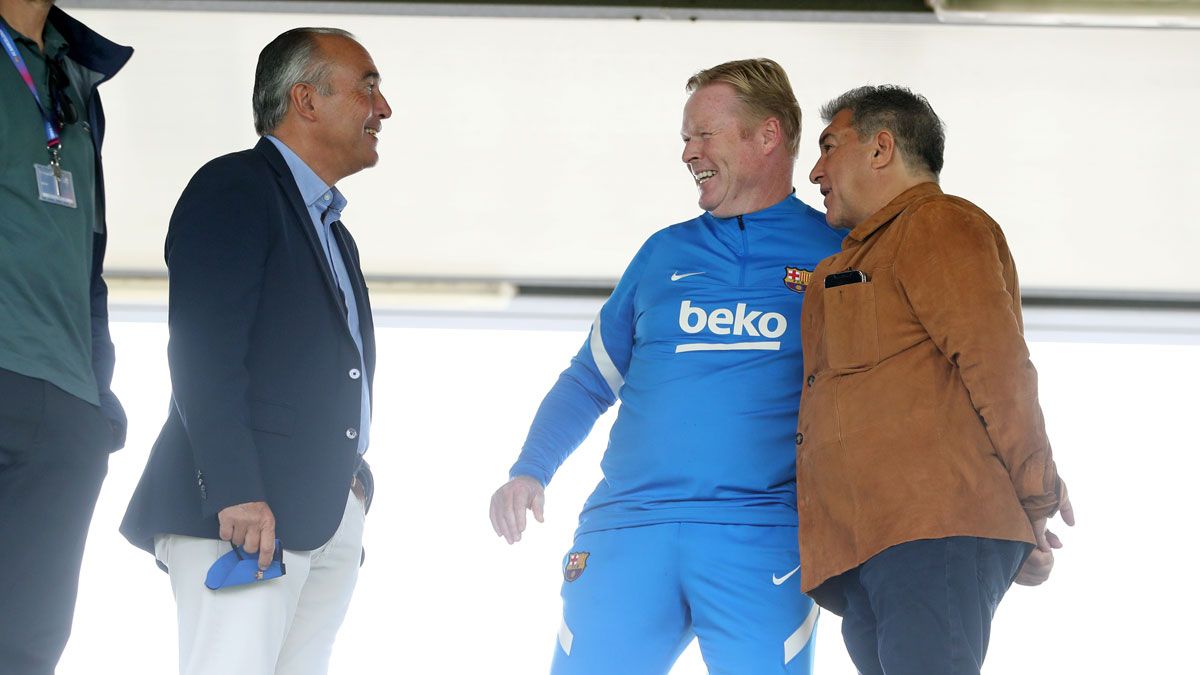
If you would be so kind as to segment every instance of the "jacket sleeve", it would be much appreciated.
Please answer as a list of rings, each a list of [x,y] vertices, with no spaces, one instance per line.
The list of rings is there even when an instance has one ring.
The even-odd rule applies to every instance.
[[[533,421],[519,458],[510,470],[510,477],[529,475],[546,485],[562,463],[585,439],[600,416],[618,400],[631,360],[635,336],[634,332],[635,314],[634,302],[639,278],[653,241],[653,237],[635,256],[598,314],[582,347],[542,401]]]
[[[106,251],[107,237],[106,210],[103,172],[100,161],[104,132],[104,113],[99,94],[94,92],[87,111],[93,128],[93,142],[96,155],[96,194],[97,216],[104,226],[93,235],[92,265],[90,283],[90,307],[92,350],[92,368],[97,385],[101,412],[108,421],[113,433],[111,450],[117,450],[125,446],[127,429],[127,416],[120,402],[111,389],[111,385],[115,367],[115,349],[110,336],[107,286],[103,278],[103,267]],[[69,32],[87,30],[60,10],[54,8],[58,20],[72,24]],[[122,48],[123,58],[127,60],[132,53],[130,48]],[[79,48],[78,41],[72,41],[72,47]]]
[[[249,374],[245,365],[269,248],[269,209],[262,193],[264,182],[274,179],[225,163],[203,167],[185,190],[173,214],[166,244],[166,259],[169,272],[169,359],[174,405],[179,411],[200,477],[206,486],[207,498],[203,503],[203,516],[210,517],[229,505],[265,500],[257,449],[251,432],[248,407]]]
[[[102,275],[106,241],[105,234],[96,233],[94,237],[90,290],[92,350],[92,367],[98,388],[101,412],[108,421],[113,431],[111,450],[117,450],[125,445],[127,426],[126,413],[111,387],[115,364],[115,350],[110,336],[107,298],[108,294],[107,287]]]
[[[955,365],[998,456],[1008,473],[1018,497],[1031,521],[1053,515],[1059,502],[1059,482],[1037,395],[1037,376],[1024,340],[1016,275],[1011,256],[998,228],[981,212],[953,202],[938,201],[918,206],[911,217],[916,221],[900,246],[896,260],[896,276],[918,319],[946,358]]]

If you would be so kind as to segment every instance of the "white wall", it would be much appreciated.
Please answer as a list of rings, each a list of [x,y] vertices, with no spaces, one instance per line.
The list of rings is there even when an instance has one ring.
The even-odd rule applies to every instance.
[[[391,276],[614,279],[648,233],[697,213],[692,183],[678,157],[683,83],[694,71],[729,59],[770,55],[788,69],[806,117],[796,180],[800,196],[817,205],[819,196],[805,178],[815,156],[819,104],[862,83],[902,83],[926,94],[949,125],[945,188],[976,201],[1004,225],[1028,287],[1200,292],[1200,276],[1190,273],[1200,242],[1200,210],[1192,194],[1200,180],[1200,155],[1190,151],[1189,135],[1200,100],[1200,32],[1181,30],[1036,28],[884,24],[456,18],[80,9],[75,14],[105,34],[138,50],[126,71],[103,88],[110,124],[105,154],[110,187],[110,271],[162,271],[162,237],[173,203],[196,167],[214,156],[252,144],[249,98],[256,53],[276,34],[296,25],[338,25],[356,33],[380,66],[395,117],[383,126],[380,167],[346,180],[347,219],[361,244],[368,273]]]

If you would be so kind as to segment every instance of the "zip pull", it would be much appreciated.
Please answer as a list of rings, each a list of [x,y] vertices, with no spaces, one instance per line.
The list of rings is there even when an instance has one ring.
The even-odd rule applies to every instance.
[[[743,217],[742,215],[738,215],[737,218],[739,225],[739,229],[743,231],[746,229],[744,224]]]

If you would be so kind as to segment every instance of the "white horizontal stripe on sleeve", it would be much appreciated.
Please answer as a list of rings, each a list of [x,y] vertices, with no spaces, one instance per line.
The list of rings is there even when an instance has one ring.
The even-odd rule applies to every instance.
[[[598,369],[612,391],[614,396],[619,398],[619,391],[624,383],[624,379],[604,347],[601,332],[601,318],[599,312],[594,322],[589,340],[590,351]]]

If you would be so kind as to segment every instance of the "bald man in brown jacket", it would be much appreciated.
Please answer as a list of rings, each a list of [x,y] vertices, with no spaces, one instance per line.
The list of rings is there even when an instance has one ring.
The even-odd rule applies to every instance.
[[[1046,520],[1060,510],[1065,523],[1074,524],[1070,503],[1056,470],[1037,397],[1036,375],[1023,336],[1019,288],[1012,258],[1000,227],[975,204],[942,193],[937,183],[944,147],[943,125],[925,99],[897,86],[856,88],[831,102],[821,111],[829,124],[820,137],[821,154],[809,178],[821,188],[830,225],[851,229],[840,252],[818,265],[803,308],[802,329],[806,374],[797,436],[797,479],[803,588],[820,604],[843,616],[843,635],[858,670],[865,675],[967,675],[981,670],[995,608],[1013,580],[1035,586],[1048,576],[1059,540],[1045,529]]]

